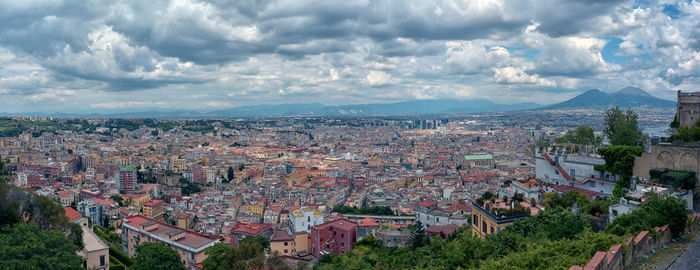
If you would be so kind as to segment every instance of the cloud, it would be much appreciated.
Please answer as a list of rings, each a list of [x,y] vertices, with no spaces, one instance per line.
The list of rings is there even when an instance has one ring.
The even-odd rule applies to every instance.
[[[553,103],[582,88],[612,89],[639,84],[659,97],[673,98],[673,89],[699,89],[698,53],[700,47],[700,1],[656,1],[495,0],[365,1],[303,1],[273,0],[259,1],[175,0],[89,2],[74,0],[50,1],[0,1],[0,106],[10,111],[30,111],[38,104],[49,104],[57,110],[72,110],[76,108],[113,109],[165,106],[200,109],[261,103],[318,102],[329,104],[385,102],[432,98],[487,98],[497,101],[517,102],[514,97]],[[664,13],[665,5],[671,5],[679,11],[674,17]],[[124,95],[138,96],[140,101],[122,101]]]
[[[378,87],[385,86],[393,82],[391,75],[385,72],[381,71],[377,71],[373,70],[374,71],[370,71],[366,78],[368,85],[374,87]]]
[[[33,102],[42,102],[46,101],[50,102],[57,101],[65,101],[67,97],[74,96],[76,95],[76,92],[72,90],[49,90],[51,91],[31,95],[23,97],[25,100]]]
[[[526,72],[519,68],[508,66],[510,67],[498,68],[494,68],[494,80],[499,83],[506,84],[533,84],[541,86],[552,87],[556,86],[555,82],[551,80],[542,78],[536,75],[528,75]]]
[[[161,107],[166,104],[163,102],[155,102],[133,101],[116,101],[112,102],[106,102],[102,103],[92,104],[88,107],[95,109],[113,109],[134,108],[157,107]]]

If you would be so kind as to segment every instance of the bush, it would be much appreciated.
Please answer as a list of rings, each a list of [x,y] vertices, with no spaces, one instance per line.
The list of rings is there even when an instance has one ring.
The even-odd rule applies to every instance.
[[[112,256],[116,259],[123,263],[126,266],[130,266],[133,264],[133,260],[121,251],[115,248],[110,246],[109,248],[109,252],[110,256]]]

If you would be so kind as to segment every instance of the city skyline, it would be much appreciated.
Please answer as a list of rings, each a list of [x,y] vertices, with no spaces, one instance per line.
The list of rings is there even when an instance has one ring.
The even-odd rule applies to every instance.
[[[103,112],[163,110],[216,110],[245,105],[318,102],[327,105],[381,103],[433,99],[484,99],[503,104],[530,102],[545,104],[561,102],[593,88],[609,93],[628,86],[636,86],[659,98],[675,100],[676,90],[695,91],[700,84],[700,4],[696,1],[594,1],[588,4],[577,1],[467,1],[423,1],[405,4],[389,1],[332,2],[286,1],[227,3],[182,0],[174,1],[87,3],[80,1],[0,2],[0,112],[11,113],[34,112]]]

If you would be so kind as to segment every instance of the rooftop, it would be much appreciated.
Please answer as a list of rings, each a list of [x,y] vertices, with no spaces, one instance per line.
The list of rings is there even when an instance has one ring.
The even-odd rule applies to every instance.
[[[493,159],[493,156],[489,154],[479,154],[477,155],[465,155],[464,158],[466,160],[480,160],[489,159]]]
[[[68,218],[68,220],[72,222],[73,221],[81,217],[82,217],[82,215],[74,209],[71,207],[66,207],[64,208],[65,214]]]
[[[108,247],[100,238],[95,235],[93,231],[86,226],[81,226],[81,227],[83,231],[83,241],[85,248],[86,252],[91,252],[106,249],[108,249]]]
[[[147,232],[157,235],[172,235],[173,232],[184,233],[184,237],[172,242],[174,242],[196,249],[211,243],[218,241],[218,237],[207,235],[184,229],[148,218],[140,215],[136,215],[134,216],[130,216],[124,219],[124,224],[129,225],[138,229],[142,230],[142,226],[146,227],[150,225],[156,224],[159,226]]]

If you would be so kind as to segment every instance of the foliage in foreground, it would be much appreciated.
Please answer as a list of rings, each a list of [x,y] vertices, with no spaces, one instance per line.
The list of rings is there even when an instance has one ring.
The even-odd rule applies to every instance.
[[[684,201],[676,198],[660,198],[654,195],[642,204],[642,209],[619,217],[603,232],[593,233],[585,215],[573,213],[564,209],[578,202],[584,211],[592,211],[596,208],[609,205],[610,201],[588,201],[581,195],[569,193],[550,197],[544,202],[550,210],[541,212],[537,215],[518,220],[497,234],[487,235],[484,239],[472,236],[470,229],[466,227],[444,240],[436,236],[420,247],[406,248],[383,248],[380,242],[368,237],[356,243],[351,250],[344,254],[322,258],[316,269],[503,269],[567,269],[573,265],[585,265],[597,251],[606,251],[613,245],[622,243],[624,238],[632,236],[643,230],[651,230],[655,227],[669,224],[673,233],[677,234],[685,228],[687,217]]]
[[[217,243],[206,251],[207,257],[202,263],[204,270],[227,269],[259,269],[284,270],[291,269],[277,253],[272,254],[266,258],[263,248],[257,241],[250,241],[248,242],[241,242],[239,248],[233,248],[224,243]]]
[[[633,174],[634,164],[636,157],[641,155],[644,151],[643,147],[635,146],[616,145],[598,149],[599,154],[603,156],[605,164],[601,166],[595,166],[595,169],[599,171],[606,171],[620,176],[613,191],[613,196],[617,198],[623,196],[622,192],[624,188],[630,188],[630,183],[629,179]]]
[[[136,270],[154,270],[181,269],[185,269],[185,268],[180,259],[180,255],[175,250],[160,243],[147,242],[137,246],[136,251],[137,255],[133,265],[129,268]]]
[[[362,207],[362,208],[346,206],[345,205],[341,205],[333,208],[332,212],[337,212],[343,214],[367,215],[378,215],[391,216],[396,214],[390,209],[392,208],[386,206],[382,206]]]
[[[671,197],[662,199],[654,195],[641,204],[641,209],[618,217],[606,228],[606,232],[618,235],[631,235],[643,230],[647,230],[651,231],[654,227],[662,226],[668,224],[673,234],[678,235],[685,227],[687,219],[687,212],[685,208],[685,202],[680,199]]]
[[[622,242],[622,237],[604,233],[592,233],[585,219],[580,215],[559,209],[544,212],[518,221],[495,235],[489,235],[484,239],[472,236],[469,228],[463,228],[446,240],[436,237],[420,248],[382,248],[380,243],[369,237],[355,244],[352,250],[342,255],[333,256],[322,261],[316,268],[320,269],[456,269],[460,268],[469,269],[473,268],[490,269],[538,269],[567,268],[575,264],[585,264],[596,251],[607,250],[613,244]]]
[[[46,230],[42,229],[35,223],[23,224],[19,223],[12,226],[5,226],[0,231],[0,269],[81,269],[82,258],[75,254],[80,248],[67,239],[62,232],[54,230]]]

